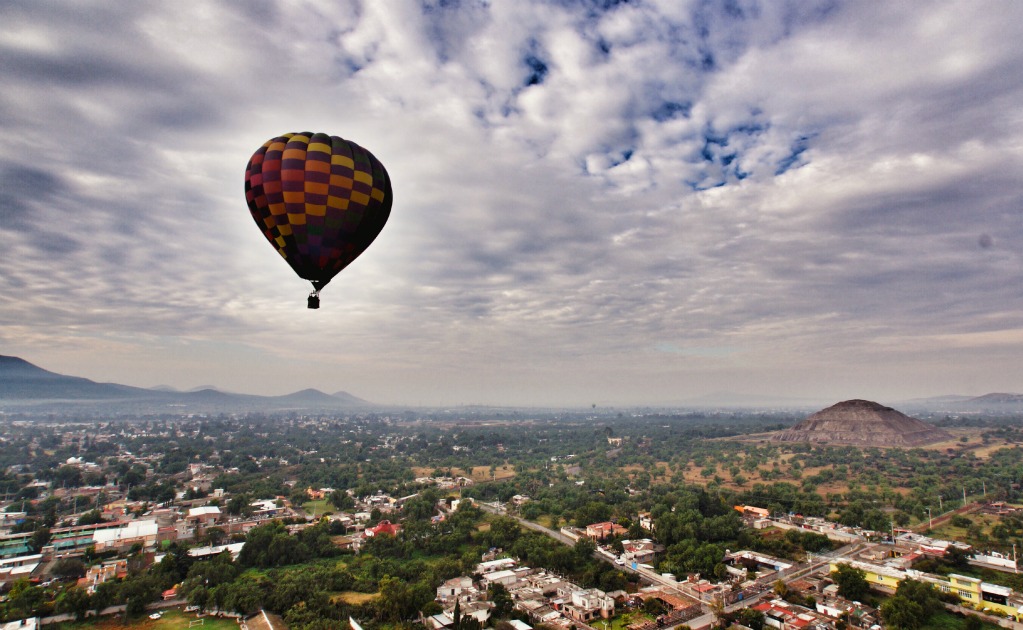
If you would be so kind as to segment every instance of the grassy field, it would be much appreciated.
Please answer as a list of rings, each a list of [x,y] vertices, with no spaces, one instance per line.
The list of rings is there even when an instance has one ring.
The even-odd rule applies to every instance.
[[[360,605],[373,600],[379,596],[379,593],[365,593],[353,591],[345,591],[335,596],[335,598],[350,605]]]
[[[314,515],[321,516],[327,512],[337,512],[336,508],[331,504],[329,500],[323,499],[324,500],[308,501],[302,506],[306,513],[311,516]]]
[[[477,482],[506,479],[514,477],[516,473],[513,466],[509,465],[496,466],[492,474],[490,466],[476,466],[468,471],[457,467],[443,468],[444,472],[450,471],[451,475],[467,477]],[[417,477],[424,476],[431,476],[435,469],[428,467],[412,467],[413,472]]]
[[[166,609],[160,619],[156,620],[149,619],[148,614],[137,618],[129,619],[127,624],[123,623],[123,615],[114,615],[98,618],[91,618],[81,622],[66,622],[47,627],[62,630],[189,630],[190,623],[200,620],[194,613],[186,613],[178,609]],[[201,618],[202,624],[193,626],[191,630],[237,630],[239,625],[237,620],[229,618],[218,618],[207,616]]]

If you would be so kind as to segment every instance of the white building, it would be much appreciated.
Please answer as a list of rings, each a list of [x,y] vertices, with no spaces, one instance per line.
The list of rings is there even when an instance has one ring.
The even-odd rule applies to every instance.
[[[145,547],[155,546],[158,530],[157,520],[128,521],[124,526],[117,528],[96,530],[93,535],[93,541],[96,551],[129,547],[137,543]]]

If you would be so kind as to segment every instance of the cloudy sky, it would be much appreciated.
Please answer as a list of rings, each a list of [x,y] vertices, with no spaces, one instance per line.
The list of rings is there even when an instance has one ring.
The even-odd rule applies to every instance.
[[[93,2],[1,2],[0,10],[0,354],[19,356],[51,371],[140,386],[215,386],[242,393],[282,394],[308,387],[399,404],[660,405],[734,393],[832,402],[857,397],[892,403],[914,397],[1023,390],[1023,3],[1007,1],[919,2],[584,1],[148,2],[102,0]],[[371,150],[388,168],[396,197],[390,221],[374,244],[323,291],[320,311],[305,309],[309,283],[297,278],[255,227],[245,203],[242,178],[248,157],[271,136],[306,130],[344,136]]]

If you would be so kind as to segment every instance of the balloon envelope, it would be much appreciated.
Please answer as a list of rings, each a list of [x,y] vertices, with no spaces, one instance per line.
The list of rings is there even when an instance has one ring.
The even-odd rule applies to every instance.
[[[245,192],[251,214],[265,236],[300,277],[312,282],[317,291],[362,253],[380,233],[389,216],[392,203],[392,191],[389,177],[383,166],[370,152],[353,142],[323,133],[302,132],[286,134],[269,140],[253,154],[246,167]]]

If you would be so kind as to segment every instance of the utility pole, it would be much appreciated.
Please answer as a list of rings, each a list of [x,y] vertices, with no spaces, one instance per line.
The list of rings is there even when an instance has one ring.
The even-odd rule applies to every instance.
[[[927,508],[929,523],[929,529],[931,529],[933,525],[933,521],[930,507]]]
[[[943,513],[943,511],[942,498],[941,495],[938,496],[939,500],[939,514]]]
[[[967,500],[966,496],[965,487],[963,487],[963,507],[965,508],[967,504]]]

